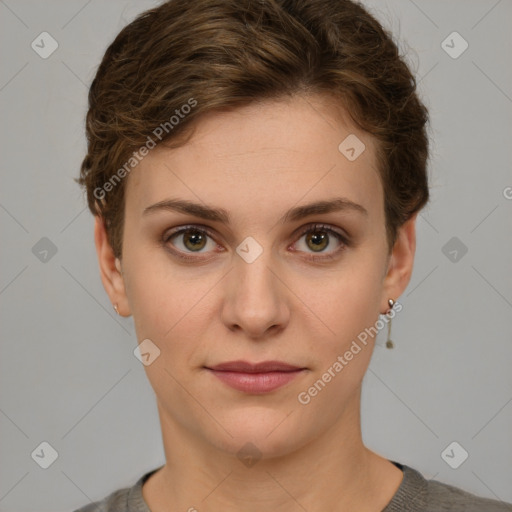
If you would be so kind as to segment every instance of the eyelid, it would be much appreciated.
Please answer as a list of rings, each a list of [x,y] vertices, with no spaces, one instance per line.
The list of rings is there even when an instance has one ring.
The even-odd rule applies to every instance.
[[[333,232],[340,236],[348,244],[350,240],[350,236],[343,230],[338,231],[336,227],[324,223],[313,222],[302,226],[293,233],[292,237],[301,236],[313,229],[319,230],[324,229],[328,231]],[[216,240],[217,235],[206,226],[201,224],[189,224],[166,230],[162,236],[162,240],[166,241],[173,236],[188,230],[198,229],[198,231],[202,231],[213,239]]]
[[[311,231],[317,230],[319,231],[324,230],[328,232],[333,233],[341,238],[343,242],[348,244],[350,240],[349,236],[344,230],[340,230],[329,224],[314,222],[301,227],[298,231],[294,236],[300,235],[301,236]]]
[[[216,235],[206,226],[199,224],[188,224],[190,225],[185,225],[174,228],[171,228],[163,232],[162,241],[167,241],[175,235],[180,234],[189,230],[193,230],[195,229],[200,232],[204,232],[207,235],[214,240],[216,239]]]

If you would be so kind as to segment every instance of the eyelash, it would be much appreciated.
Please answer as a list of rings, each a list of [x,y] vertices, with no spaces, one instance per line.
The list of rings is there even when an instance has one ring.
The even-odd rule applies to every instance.
[[[304,227],[298,235],[298,240],[307,234],[322,231],[326,232],[335,237],[341,244],[340,248],[332,252],[321,256],[313,255],[306,256],[306,259],[314,262],[318,261],[323,262],[333,260],[338,256],[338,254],[351,245],[346,236],[343,235],[329,226],[324,224],[311,224]],[[169,249],[167,245],[172,238],[189,231],[195,232],[209,237],[215,241],[215,236],[208,228],[197,225],[188,225],[178,228],[171,232],[165,232],[162,238],[162,243],[165,248],[181,259],[188,261],[197,261],[201,259],[196,256],[187,256],[181,251]]]

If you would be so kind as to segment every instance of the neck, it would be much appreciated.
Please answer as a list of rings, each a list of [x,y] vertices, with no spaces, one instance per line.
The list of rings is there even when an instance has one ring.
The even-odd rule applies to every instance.
[[[143,488],[143,496],[153,512],[168,510],[213,511],[233,512],[241,510],[254,512],[266,509],[282,512],[294,512],[302,508],[310,512],[329,510],[357,510],[361,512],[382,510],[398,487],[401,477],[401,471],[386,460],[373,453],[363,445],[361,436],[358,394],[354,404],[348,404],[336,424],[304,446],[277,457],[264,457],[245,464],[233,453],[219,449],[170,419],[159,406],[167,464],[148,479]],[[383,472],[388,474],[393,473],[393,480],[383,478]]]

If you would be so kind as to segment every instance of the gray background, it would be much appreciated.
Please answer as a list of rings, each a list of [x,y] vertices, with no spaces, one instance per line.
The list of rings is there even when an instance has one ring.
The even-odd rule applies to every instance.
[[[44,1],[0,0],[0,48],[2,67],[0,82],[2,188],[0,194],[2,253],[0,296],[2,334],[0,427],[1,431],[0,511],[69,511],[132,483],[145,472],[164,463],[155,399],[142,367],[132,352],[137,343],[131,320],[116,317],[99,279],[93,240],[93,220],[74,181],[86,148],[83,128],[87,89],[106,47],[122,27],[155,1]],[[418,77],[420,91],[430,109],[432,122],[431,203],[418,218],[418,239],[415,269],[409,286],[400,299],[403,309],[393,321],[392,337],[397,345],[395,351],[383,348],[386,332],[381,332],[363,389],[363,433],[366,444],[382,455],[418,468],[425,476],[456,485],[480,495],[512,502],[512,379],[510,368],[512,349],[512,210],[511,135],[512,113],[511,31],[512,5],[510,0],[451,1],[373,0],[364,3],[398,36]],[[456,470],[449,467],[440,454],[454,440],[468,451],[470,457]],[[469,43],[469,48],[455,60],[444,51],[440,43],[455,30]],[[58,459],[47,469],[40,468],[30,455],[45,440],[58,451]],[[30,46],[42,31],[48,31],[60,47],[44,60]],[[50,239],[58,252],[43,252],[49,243],[43,237]]]

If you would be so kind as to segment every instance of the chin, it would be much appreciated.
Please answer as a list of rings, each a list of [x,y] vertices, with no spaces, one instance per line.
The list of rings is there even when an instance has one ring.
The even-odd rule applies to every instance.
[[[222,429],[218,429],[214,432],[209,433],[209,442],[218,449],[238,457],[244,457],[245,455],[263,459],[284,456],[306,444],[309,437],[314,438],[314,433],[303,439],[307,427],[303,423],[299,426],[298,422],[300,419],[297,413],[288,414],[294,409],[272,409],[262,406],[244,407],[237,411],[230,411],[224,415],[221,424],[232,436]]]

